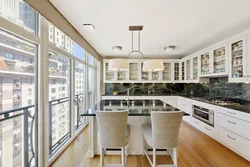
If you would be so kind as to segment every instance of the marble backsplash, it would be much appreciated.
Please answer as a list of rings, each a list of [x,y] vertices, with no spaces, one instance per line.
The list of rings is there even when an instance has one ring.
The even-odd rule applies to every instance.
[[[112,95],[116,91],[120,95],[127,95],[127,89],[129,89],[131,95],[179,95],[191,97],[213,98],[214,99],[237,99],[250,101],[250,84],[236,83],[228,83],[228,78],[211,78],[210,83],[204,84],[196,83],[198,84],[176,83],[175,84],[169,83],[157,83],[153,84],[147,83],[141,83],[133,84],[125,83],[121,84],[117,83],[105,83],[105,95]]]

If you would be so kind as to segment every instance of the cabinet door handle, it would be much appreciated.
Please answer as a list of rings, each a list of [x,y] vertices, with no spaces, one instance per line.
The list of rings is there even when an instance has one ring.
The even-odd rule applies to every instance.
[[[228,111],[229,115],[230,114],[236,115],[236,113]]]
[[[235,124],[237,123],[235,122],[233,122],[228,120],[227,119],[228,123]]]
[[[210,131],[212,130],[206,127],[204,128]]]
[[[227,137],[233,140],[235,140],[237,139],[230,136],[228,134]]]

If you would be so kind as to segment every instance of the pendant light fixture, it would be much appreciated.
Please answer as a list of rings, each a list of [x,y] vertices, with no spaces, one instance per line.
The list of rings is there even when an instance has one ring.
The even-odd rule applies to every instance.
[[[144,26],[129,26],[129,31],[133,32],[132,33],[132,51],[128,54],[128,58],[131,54],[136,53],[138,53],[145,59],[145,57],[141,51],[140,50],[140,31],[142,31],[143,27]],[[159,71],[164,70],[163,60],[159,59],[151,59],[143,61],[145,62],[143,64],[143,68],[142,70],[146,72],[153,71]],[[124,59],[113,59],[109,61],[109,63],[108,70],[112,70],[116,71],[121,70],[129,70],[129,65],[128,60]],[[134,36],[134,32],[136,31],[138,35],[138,49],[136,50],[134,50],[134,41],[133,43]]]

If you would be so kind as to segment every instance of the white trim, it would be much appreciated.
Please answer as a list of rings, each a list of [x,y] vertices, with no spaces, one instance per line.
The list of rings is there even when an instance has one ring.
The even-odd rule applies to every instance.
[[[41,45],[42,43],[42,38],[41,38],[38,36],[30,32],[29,32],[16,24],[2,17],[0,17],[0,27],[6,31],[12,33],[10,34],[14,34],[31,42],[34,43]],[[40,20],[43,18],[39,16],[39,20]],[[40,27],[42,27],[42,24],[40,24]]]

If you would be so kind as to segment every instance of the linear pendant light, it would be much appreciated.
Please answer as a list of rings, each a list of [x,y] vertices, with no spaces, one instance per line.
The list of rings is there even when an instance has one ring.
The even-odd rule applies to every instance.
[[[128,58],[132,53],[139,53],[143,58],[143,59],[145,58],[143,54],[140,50],[140,31],[142,31],[143,27],[144,26],[129,26],[129,31],[133,32],[132,33],[132,51],[128,54]],[[157,71],[164,70],[163,60],[159,59],[148,59],[150,60],[145,60],[143,64],[143,71]],[[108,70],[118,71],[121,70],[129,70],[129,64],[128,60],[124,59],[111,59],[109,62]],[[134,50],[133,43],[133,37],[134,31],[137,31],[138,33],[138,50]]]

